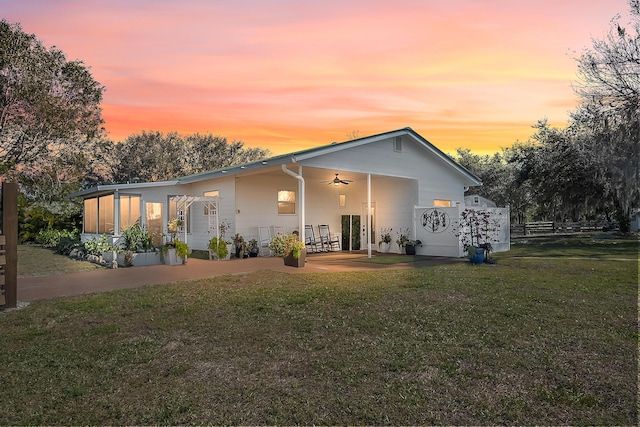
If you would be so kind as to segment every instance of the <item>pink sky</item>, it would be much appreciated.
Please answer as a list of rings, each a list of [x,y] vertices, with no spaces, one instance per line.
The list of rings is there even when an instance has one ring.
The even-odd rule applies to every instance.
[[[0,0],[0,18],[21,24],[25,32],[34,34],[48,47],[55,45],[66,53],[68,60],[82,59],[106,90],[102,106],[109,138],[117,142],[143,130],[212,133],[253,146],[265,147],[278,154],[349,139],[356,130],[360,137],[410,126],[445,152],[454,152],[458,146],[479,153],[492,153],[530,136],[537,120],[547,117],[553,125],[564,126],[577,101],[571,86],[576,81],[576,57],[583,48],[591,46],[591,37],[602,38],[616,13],[628,14],[628,0],[296,0],[187,0],[180,2],[173,0]]]

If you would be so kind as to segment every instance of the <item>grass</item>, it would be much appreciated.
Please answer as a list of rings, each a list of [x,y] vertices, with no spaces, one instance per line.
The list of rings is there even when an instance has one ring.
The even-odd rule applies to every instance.
[[[18,277],[31,277],[38,276],[62,274],[85,271],[90,271],[104,268],[98,265],[89,262],[74,260],[66,256],[55,254],[49,249],[34,245],[18,245]]]
[[[375,255],[371,258],[364,257],[360,258],[354,259],[354,261],[388,265],[402,263],[418,262],[427,259],[426,257],[422,256],[414,256],[398,254],[396,255]]]
[[[624,238],[608,234],[586,234],[563,238],[555,237],[531,237],[515,239],[511,245],[511,250],[504,255],[508,256],[547,257],[585,257],[611,259],[617,258],[638,259],[640,247],[640,239]]]
[[[462,263],[408,270],[292,275],[268,271],[37,302],[23,309],[0,314],[1,365],[0,424],[262,424],[458,424],[635,425],[637,421],[638,335],[638,262],[562,258],[514,258],[502,253],[497,265],[472,266]]]

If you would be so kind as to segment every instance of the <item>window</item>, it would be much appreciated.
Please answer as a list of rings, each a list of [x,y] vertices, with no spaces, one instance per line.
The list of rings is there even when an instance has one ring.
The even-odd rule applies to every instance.
[[[434,202],[434,207],[451,207],[451,201],[449,200],[435,199]]]
[[[402,138],[401,136],[397,136],[394,140],[393,148],[395,152],[402,152]]]
[[[114,194],[102,196],[95,198],[85,199],[84,204],[84,233],[113,233],[114,229]]]
[[[124,231],[132,225],[139,221],[141,216],[140,207],[140,196],[130,195],[120,195],[120,232]]]
[[[346,194],[340,194],[339,197],[339,207],[346,207]]]
[[[169,210],[168,220],[171,221],[172,219],[180,217],[186,223],[187,229],[187,233],[190,233],[191,221],[190,211],[190,207],[186,209],[186,213],[182,212],[178,216],[179,213],[177,207],[177,202],[171,200],[172,196],[168,196],[169,200],[168,202]],[[181,228],[179,231],[184,232]]]
[[[219,190],[213,190],[211,191],[207,191],[203,193],[203,196],[208,197],[219,197]],[[204,208],[204,215],[207,216],[209,215],[209,209],[207,205],[205,205]]]
[[[97,208],[98,204],[98,199],[96,198],[84,199],[84,233],[97,233],[97,216],[98,212]]]
[[[296,195],[295,191],[280,190],[278,193],[278,214],[295,214],[295,209]]]

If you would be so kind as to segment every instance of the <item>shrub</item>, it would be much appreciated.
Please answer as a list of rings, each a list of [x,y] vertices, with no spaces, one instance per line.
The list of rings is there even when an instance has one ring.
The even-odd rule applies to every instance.
[[[39,231],[35,237],[35,242],[45,247],[50,248],[56,248],[59,246],[61,239],[65,238],[65,244],[68,244],[69,241],[73,241],[79,244],[79,233],[77,229],[71,231],[65,230],[58,230],[50,228],[46,228]]]
[[[209,242],[208,249],[215,253],[219,259],[223,259],[227,257],[228,253],[227,242],[225,242],[223,238],[213,237]]]
[[[145,252],[151,249],[153,249],[152,238],[149,232],[137,222],[136,222],[125,230],[120,237],[120,241],[125,251],[138,252]]]

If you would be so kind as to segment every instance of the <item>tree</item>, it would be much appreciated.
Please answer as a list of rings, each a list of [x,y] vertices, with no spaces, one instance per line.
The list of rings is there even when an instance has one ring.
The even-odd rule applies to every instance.
[[[640,205],[640,0],[630,0],[631,23],[630,29],[621,26],[619,16],[612,20],[608,35],[602,40],[593,39],[593,49],[585,49],[578,61],[578,73],[580,81],[576,89],[582,104],[572,115],[574,125],[581,128],[584,134],[590,136],[594,157],[599,161],[600,171],[608,180],[610,193],[613,197],[622,229],[627,232],[631,209]]]
[[[57,154],[66,144],[84,144],[102,132],[102,123],[100,104],[104,88],[94,80],[90,72],[81,61],[67,61],[63,52],[54,47],[47,50],[35,36],[24,33],[19,24],[11,24],[4,20],[0,22],[0,174]]]
[[[488,155],[482,156],[474,154],[468,149],[458,148],[455,160],[481,179],[484,184],[480,187],[474,187],[468,191],[480,195],[495,202],[499,206],[509,205],[512,218],[515,222],[525,222],[531,204],[530,197],[529,185],[517,182],[519,175],[514,162],[511,161],[517,151],[513,148],[505,149],[490,156]]]
[[[597,172],[597,165],[590,152],[589,146],[584,144],[585,138],[580,129],[572,126],[562,129],[550,127],[546,120],[542,120],[535,126],[537,130],[527,147],[521,147],[520,154],[512,157],[512,161],[519,165],[519,183],[528,182],[530,186],[531,196],[536,205],[535,218],[559,221],[577,221],[589,218],[595,218],[597,214],[602,212],[607,200],[603,200],[604,184]]]
[[[238,140],[228,144],[227,139],[219,136],[195,134],[183,137],[174,132],[166,134],[159,132],[144,132],[140,134],[131,136],[125,141],[114,146],[110,158],[113,166],[112,175],[113,180],[117,182],[148,181],[159,181],[249,162],[264,158],[269,155],[269,150],[258,148],[244,148],[244,144]]]

